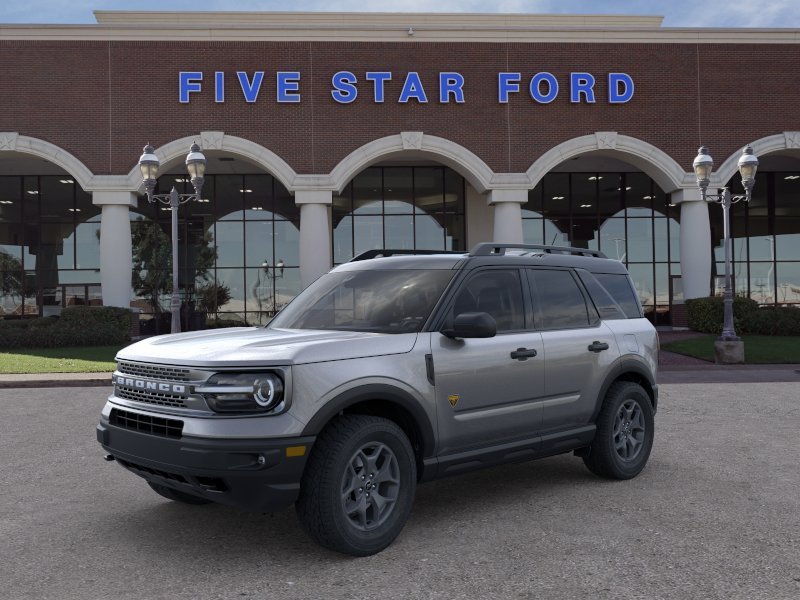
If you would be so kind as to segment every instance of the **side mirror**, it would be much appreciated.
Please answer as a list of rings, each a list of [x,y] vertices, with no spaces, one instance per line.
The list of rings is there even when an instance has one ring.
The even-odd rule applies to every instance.
[[[451,328],[444,329],[440,332],[448,338],[489,338],[495,336],[497,328],[495,319],[487,313],[483,312],[468,312],[457,315]]]

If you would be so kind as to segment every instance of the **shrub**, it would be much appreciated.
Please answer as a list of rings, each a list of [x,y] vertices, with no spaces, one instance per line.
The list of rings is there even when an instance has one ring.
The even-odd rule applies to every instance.
[[[792,307],[770,307],[768,308],[761,308],[748,318],[747,326],[747,333],[772,336],[800,336],[800,308]]]
[[[250,325],[245,321],[229,319],[214,319],[212,320],[208,320],[205,325],[205,329],[227,328],[230,327],[247,327]]]
[[[710,297],[687,300],[688,324],[690,329],[700,332],[718,334],[722,333],[724,314],[724,303],[722,297]],[[755,313],[759,310],[757,302],[751,299],[742,297],[734,297],[733,305],[734,326],[738,334],[749,333],[747,324]]]
[[[129,341],[131,314],[129,309],[114,307],[95,307],[77,306],[64,308],[60,317],[49,317],[11,321],[0,321],[0,349],[34,348],[123,344]]]

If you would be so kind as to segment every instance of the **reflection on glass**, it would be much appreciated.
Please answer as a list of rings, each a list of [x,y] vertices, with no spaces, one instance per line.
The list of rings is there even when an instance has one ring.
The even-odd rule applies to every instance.
[[[800,262],[794,262],[792,263],[778,263],[776,267],[778,302],[784,304],[800,304]]]
[[[275,250],[274,252],[275,260],[282,260],[286,266],[299,266],[299,228],[293,221],[276,221],[274,225],[274,230]]]
[[[655,301],[653,269],[653,264],[628,264],[628,270],[632,279],[638,296],[646,314],[652,313]]]
[[[355,254],[353,248],[353,216],[346,216],[341,219],[334,229],[333,234],[333,260],[334,264],[340,264],[348,261]]]
[[[98,222],[90,222],[77,225],[74,233],[76,246],[76,268],[100,268],[100,225],[98,217]],[[66,243],[70,244],[69,238]]]
[[[243,223],[239,222],[218,222],[215,227],[216,231],[215,239],[217,250],[217,259],[216,263],[218,267],[238,267],[242,266],[243,256]]]
[[[543,219],[539,218],[524,218],[522,222],[523,230],[523,241],[527,244],[538,244],[542,245],[545,243],[543,229]]]
[[[272,223],[269,221],[262,221],[258,222],[249,222],[245,223],[245,242],[244,246],[245,254],[245,265],[249,267],[260,266],[265,260],[271,264],[274,264],[273,248],[273,236]]]
[[[653,221],[650,219],[627,219],[627,244],[628,260],[640,262],[653,261]]]
[[[414,221],[415,248],[419,249],[444,250],[444,230],[441,224],[432,216],[417,216]]]
[[[751,262],[749,266],[750,275],[749,280],[749,297],[761,304],[770,304],[775,303],[776,299],[775,276],[775,268],[774,263]]]

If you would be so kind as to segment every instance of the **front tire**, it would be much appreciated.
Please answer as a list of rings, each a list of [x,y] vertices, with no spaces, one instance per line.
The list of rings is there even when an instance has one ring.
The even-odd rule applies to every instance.
[[[602,477],[623,480],[633,478],[643,470],[649,457],[654,439],[654,417],[650,398],[646,391],[638,384],[626,381],[616,381],[608,390],[596,424],[596,434],[587,455],[583,457],[584,463],[591,472]]]
[[[415,456],[407,436],[394,422],[380,417],[364,415],[343,415],[329,424],[317,440],[304,473],[296,509],[301,522],[309,535],[326,548],[349,555],[366,556],[379,552],[392,543],[404,526],[410,513],[415,493],[417,474]]]

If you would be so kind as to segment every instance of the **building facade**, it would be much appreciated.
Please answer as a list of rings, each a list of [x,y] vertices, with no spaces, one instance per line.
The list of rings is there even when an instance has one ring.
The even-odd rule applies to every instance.
[[[0,314],[5,318],[54,314],[73,303],[133,306],[141,312],[145,331],[161,331],[160,313],[170,310],[170,209],[146,202],[137,160],[145,143],[152,143],[162,164],[158,191],[191,191],[183,160],[192,142],[199,143],[209,162],[201,200],[179,210],[179,278],[187,325],[200,326],[207,317],[261,324],[316,277],[364,250],[378,248],[465,250],[484,240],[596,248],[628,265],[647,315],[658,324],[672,323],[683,300],[720,292],[723,257],[721,208],[701,202],[691,163],[702,143],[716,158],[712,186],[742,191],[735,165],[744,145],[751,144],[760,162],[753,200],[732,210],[735,290],[764,304],[800,304],[800,83],[794,71],[800,62],[800,30],[663,29],[660,17],[495,15],[97,12],[95,25],[0,26],[0,263]]]

